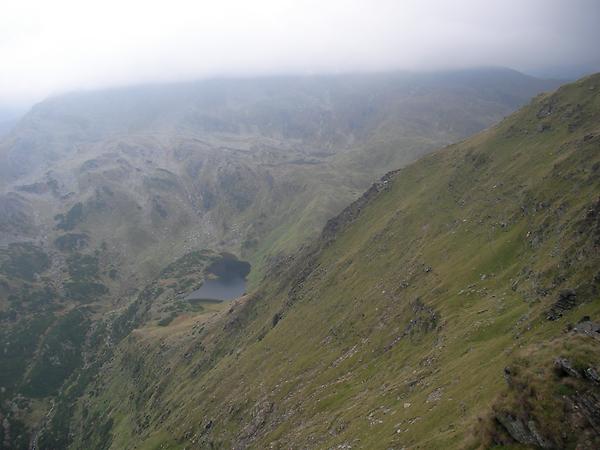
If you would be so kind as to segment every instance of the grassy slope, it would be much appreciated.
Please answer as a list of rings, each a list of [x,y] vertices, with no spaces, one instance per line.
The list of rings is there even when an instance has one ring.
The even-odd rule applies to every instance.
[[[586,225],[585,217],[598,200],[600,189],[600,75],[564,87],[550,96],[543,96],[490,130],[424,158],[394,176],[351,224],[343,225],[330,242],[326,236],[285,268],[271,273],[253,296],[237,303],[211,326],[189,326],[186,338],[176,342],[138,338],[134,333],[120,349],[118,358],[97,382],[95,394],[80,401],[79,412],[97,417],[96,424],[111,423],[102,438],[84,424],[75,446],[85,446],[97,439],[116,448],[177,448],[238,447],[329,448],[344,444],[359,448],[419,447],[424,448],[461,448],[474,443],[472,430],[504,386],[502,370],[521,348],[559,335],[567,323],[599,312],[597,230]],[[545,314],[563,288],[575,288],[580,305],[557,322],[545,320]]]
[[[3,356],[0,361],[13,368],[2,375],[0,399],[0,420],[17,418],[31,429],[21,431],[15,422],[5,435],[9,441],[16,436],[24,449],[58,391],[71,392],[55,410],[70,411],[70,402],[103,358],[105,348],[96,341],[116,344],[105,336],[115,318],[128,317],[129,305],[158,277],[163,266],[196,249],[230,250],[253,262],[250,284],[257,287],[266,271],[282,255],[293,253],[300,244],[317,235],[328,218],[354,199],[372,181],[391,168],[405,165],[424,153],[487,126],[525,101],[533,93],[556,86],[515,72],[493,69],[440,75],[400,74],[211,82],[137,88],[73,94],[49,100],[35,107],[0,145],[0,313]],[[151,320],[178,323],[205,311],[178,300],[170,288],[153,300]],[[34,242],[36,248],[24,260],[8,243]],[[197,272],[180,281],[183,290],[202,278]],[[66,324],[76,325],[64,340],[57,331]],[[68,317],[81,312],[86,320],[80,324]],[[20,266],[28,273],[24,279],[13,272]],[[67,387],[76,378],[82,380],[75,390]],[[35,267],[47,257],[50,267]],[[123,319],[128,325],[116,327],[124,333],[132,323]],[[34,387],[42,382],[47,386],[41,392]],[[55,413],[64,422],[65,414]]]

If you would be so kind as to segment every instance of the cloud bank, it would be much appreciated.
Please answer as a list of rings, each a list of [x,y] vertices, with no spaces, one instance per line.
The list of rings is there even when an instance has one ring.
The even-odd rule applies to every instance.
[[[181,0],[52,0],[5,0],[0,6],[0,105],[31,103],[61,91],[140,83],[173,81],[216,76],[243,76],[271,74],[396,70],[423,70],[493,65],[505,66],[538,73],[550,68],[592,66],[600,61],[597,45],[600,40],[600,2],[593,0],[514,0],[492,1],[468,0],[244,0],[195,1]]]

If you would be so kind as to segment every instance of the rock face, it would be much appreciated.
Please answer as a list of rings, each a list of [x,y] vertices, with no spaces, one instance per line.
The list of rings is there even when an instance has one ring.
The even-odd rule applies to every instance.
[[[592,321],[586,316],[577,324],[572,328],[572,332],[583,334],[600,340],[600,323],[594,322]]]
[[[504,368],[504,374],[509,388],[500,405],[495,405],[492,417],[491,443],[502,445],[510,445],[515,443],[542,448],[575,448],[581,450],[592,450],[600,447],[600,376],[598,372],[600,361],[597,340],[585,332],[595,328],[594,322],[586,320],[579,324],[579,329],[573,329],[565,335],[547,344],[542,351],[544,355],[556,349],[563,354],[554,358],[553,364],[548,364],[534,356],[524,365],[522,361],[515,366]],[[564,356],[570,352],[572,356]]]
[[[248,444],[252,439],[264,426],[269,416],[273,411],[274,406],[273,402],[265,400],[255,405],[250,422],[244,427],[240,434],[237,445],[235,448],[240,450],[247,448]]]
[[[554,448],[552,444],[547,441],[544,437],[540,435],[534,421],[525,422],[520,419],[509,414],[497,414],[496,419],[506,430],[513,440],[526,445],[535,445],[542,448]]]
[[[565,358],[557,358],[554,363],[555,368],[561,373],[567,376],[571,376],[576,378],[580,378],[581,374],[576,370],[573,367],[571,362]]]
[[[560,292],[558,296],[558,300],[554,304],[549,311],[547,315],[547,320],[556,320],[563,316],[564,312],[568,311],[572,309],[576,306],[578,302],[576,291],[571,289],[567,289]]]

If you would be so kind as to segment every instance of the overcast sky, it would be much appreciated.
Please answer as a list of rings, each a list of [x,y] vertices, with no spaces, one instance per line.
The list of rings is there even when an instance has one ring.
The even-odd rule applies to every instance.
[[[600,0],[219,0],[208,1],[164,0],[0,0],[0,106],[27,104],[62,91],[146,82],[186,80],[214,76],[240,76],[282,73],[312,73],[399,69],[415,70],[490,65],[507,66],[534,73],[556,68],[579,66],[592,67],[600,61]]]

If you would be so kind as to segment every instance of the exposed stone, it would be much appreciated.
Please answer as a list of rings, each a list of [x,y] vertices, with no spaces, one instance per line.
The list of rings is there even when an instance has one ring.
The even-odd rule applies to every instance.
[[[554,102],[550,101],[550,102],[545,103],[538,111],[536,115],[538,119],[544,118],[550,116],[554,111]]]
[[[507,367],[504,368],[504,378],[506,382],[509,387],[512,386],[512,373],[511,368],[507,366]]]
[[[537,125],[537,131],[541,133],[542,132],[549,130],[550,130],[551,127],[550,124],[546,123],[542,123]]]
[[[495,415],[498,422],[506,431],[514,441],[526,445],[533,445],[542,448],[550,449],[555,447],[552,442],[541,434],[535,422],[532,420],[525,421],[508,413],[499,413]],[[499,440],[497,443],[502,444]]]
[[[559,298],[549,310],[546,316],[548,320],[556,320],[560,318],[567,311],[573,308],[577,305],[577,296],[575,291],[571,289],[565,289],[559,293]]]
[[[581,374],[573,367],[570,361],[565,358],[558,357],[560,358],[555,359],[554,364],[555,369],[561,373],[565,375],[577,378],[581,378]]]
[[[530,445],[535,443],[535,439],[526,426],[520,419],[506,413],[501,413],[496,415],[496,419],[504,428],[513,439],[518,442],[526,445]]]
[[[268,417],[273,410],[274,403],[266,400],[256,404],[252,412],[252,417],[250,421],[241,432],[240,435],[237,448],[247,448],[247,443],[258,434],[260,430],[264,427]]]
[[[587,320],[582,320],[572,328],[572,331],[576,333],[583,334],[587,335],[596,339],[600,339],[600,323],[592,322],[588,316]]]
[[[437,402],[441,400],[443,392],[443,388],[440,387],[431,392],[428,397],[426,401],[426,403],[428,403]]]
[[[600,436],[600,397],[597,393],[590,391],[582,393],[578,393],[568,398],[567,401],[571,414],[579,418],[578,423],[588,423],[591,427],[597,438]]]
[[[595,368],[590,367],[584,370],[584,376],[591,381],[595,382],[600,384],[600,375]]]
[[[536,423],[532,420],[527,421],[527,425],[535,441],[540,447],[549,449],[554,447],[550,441],[543,436],[538,429]]]

